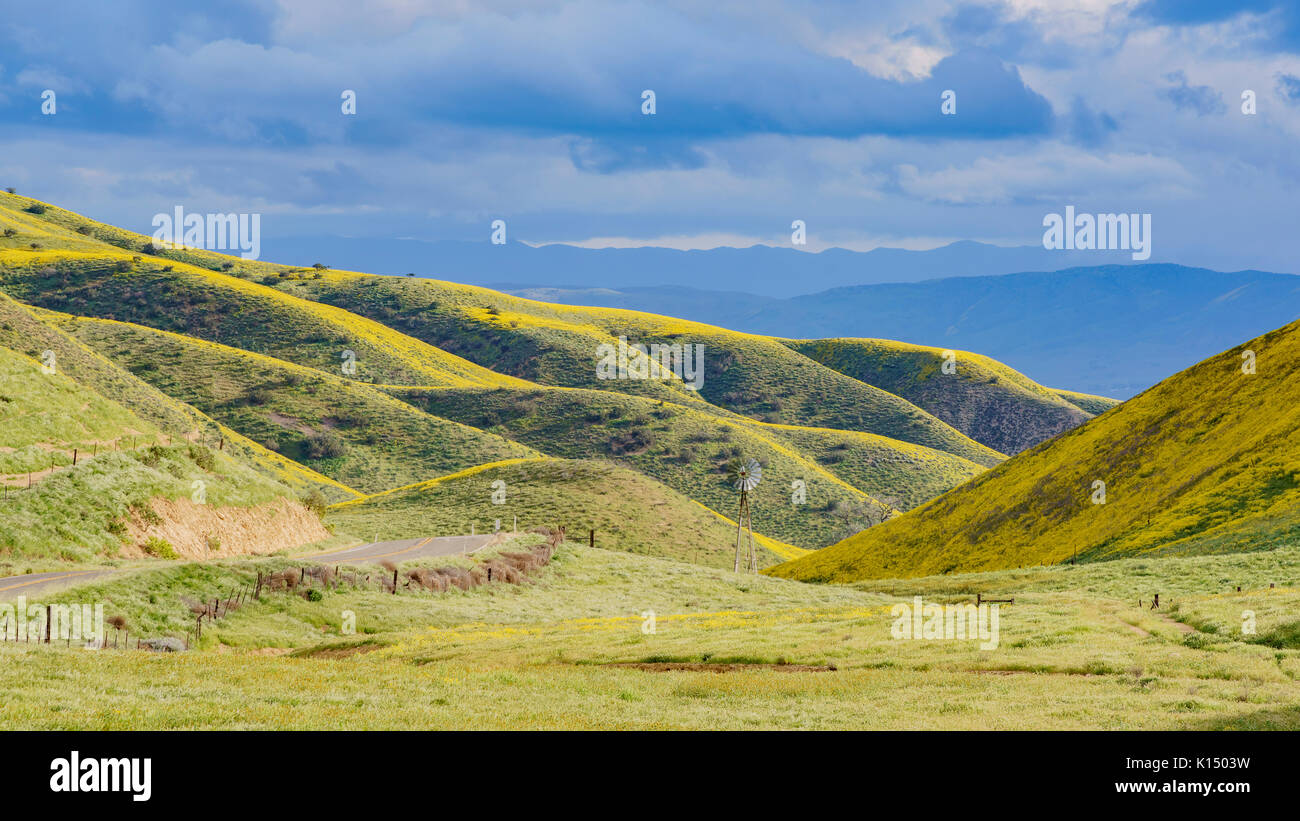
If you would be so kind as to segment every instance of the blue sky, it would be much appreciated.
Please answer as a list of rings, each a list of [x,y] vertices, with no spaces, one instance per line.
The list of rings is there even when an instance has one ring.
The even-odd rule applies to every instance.
[[[491,220],[506,219],[512,240],[605,245],[788,245],[792,220],[806,221],[810,251],[832,246],[928,248],[961,238],[1006,244],[1037,244],[1044,214],[1063,210],[1152,213],[1155,258],[1221,268],[1297,271],[1296,190],[1300,175],[1300,3],[1269,0],[1082,0],[803,2],[448,2],[333,0],[183,4],[126,0],[109,4],[11,3],[0,23],[0,184],[147,234],[153,214],[172,210],[261,212],[263,235],[487,240]],[[342,90],[357,92],[357,115],[340,113]],[[957,114],[940,114],[941,92],[956,91]],[[40,114],[43,90],[57,92],[57,114]],[[641,114],[644,89],[656,91],[656,114]],[[1240,111],[1245,89],[1256,92],[1256,115]]]

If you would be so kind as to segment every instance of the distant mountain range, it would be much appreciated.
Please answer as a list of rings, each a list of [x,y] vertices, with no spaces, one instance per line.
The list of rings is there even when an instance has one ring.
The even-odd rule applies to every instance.
[[[752,333],[786,337],[868,337],[984,353],[1044,384],[1125,400],[1174,373],[1252,337],[1300,317],[1300,276],[1252,271],[1225,273],[1170,264],[1077,267],[1067,270],[847,287],[786,299],[674,287],[611,289],[514,288],[512,293],[553,302],[634,309],[681,317]]]
[[[1083,265],[1132,263],[1129,252],[1051,251],[1038,246],[1005,247],[965,240],[922,252],[885,247],[866,252],[834,248],[815,253],[795,249],[758,245],[745,248],[726,247],[687,251],[658,247],[593,249],[557,244],[535,247],[516,242],[496,246],[487,242],[401,240],[336,237],[263,238],[262,259],[303,265],[319,262],[337,269],[422,276],[490,287],[538,285],[572,289],[593,288],[675,287],[742,292],[780,299],[840,287],[893,282],[912,282],[943,277],[1005,274],[1022,271],[1048,271]]]

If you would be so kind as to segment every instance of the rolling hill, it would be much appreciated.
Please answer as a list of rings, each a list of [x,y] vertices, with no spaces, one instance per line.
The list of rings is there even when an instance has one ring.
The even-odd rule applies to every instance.
[[[55,344],[91,387],[116,398],[171,439],[216,442],[272,481],[338,503],[521,459],[552,459],[631,471],[669,492],[724,515],[736,502],[724,476],[728,460],[757,458],[766,474],[754,497],[756,528],[788,552],[822,547],[926,502],[1005,460],[1005,455],[967,432],[1010,449],[1065,428],[1107,400],[1079,395],[1074,403],[992,360],[968,354],[958,396],[936,391],[922,363],[929,351],[857,340],[848,358],[789,341],[633,311],[554,305],[451,282],[371,275],[250,261],[198,249],[160,248],[143,237],[28,198],[0,193],[0,291],[18,323],[5,337],[30,357]],[[620,342],[702,345],[703,380],[695,391],[687,374],[660,379],[601,379],[596,370],[600,347]],[[586,491],[576,485],[553,487],[547,505],[583,507]],[[627,529],[612,527],[606,545],[618,544]]]
[[[1004,365],[978,354],[872,339],[786,340],[791,348],[846,375],[895,394],[928,411],[976,441],[1005,454],[1014,454],[1078,425],[1095,415]],[[952,373],[944,373],[944,362],[950,362]]]
[[[540,455],[537,451],[483,431],[424,413],[368,385],[274,358],[184,336],[120,322],[50,314],[56,324],[109,357],[126,365],[167,395],[184,402],[272,450],[364,493],[374,492],[454,472],[486,462]]]
[[[1257,550],[1295,542],[1300,533],[1300,382],[1294,378],[1295,363],[1300,360],[1300,322],[1293,322],[1174,375],[1135,398],[1073,430],[1021,454],[911,512],[805,558],[772,569],[774,575],[802,580],[837,581],[997,569],[1127,556],[1207,553]],[[1245,373],[1251,360],[1256,372]]]
[[[209,447],[216,442],[173,438],[151,422],[61,371],[58,360],[47,356],[38,361],[6,346],[0,346],[0,443],[0,481],[4,486],[0,507],[0,557],[74,561],[148,554],[171,558],[191,545],[164,541],[159,534],[208,537],[212,551],[222,550],[220,540],[237,521],[251,516],[272,528],[291,522],[305,538],[295,541],[290,533],[276,534],[287,547],[329,536],[317,519],[298,500],[299,491],[280,479],[276,465],[241,460],[239,448]],[[0,325],[13,328],[14,304],[6,303]],[[288,472],[289,477],[303,479],[305,472]],[[227,538],[226,550],[240,548]]]
[[[665,557],[717,567],[733,566],[736,534],[735,523],[638,472],[604,462],[536,458],[504,461],[331,506],[326,513],[330,522],[353,533],[377,533],[379,538],[397,538],[431,529],[440,532],[491,532],[499,526],[508,531],[517,524],[521,530],[539,526],[567,527],[570,538],[581,542],[594,529],[598,545],[614,545],[626,552]],[[757,540],[760,568],[807,552],[760,536]],[[503,492],[500,503],[493,503],[493,489]]]
[[[681,403],[699,401],[679,380],[607,380],[596,377],[596,349],[601,343],[615,345],[622,336],[630,343],[704,345],[704,378],[697,396],[716,408],[766,422],[863,431],[946,451],[989,467],[1003,458],[906,400],[830,369],[769,338],[732,332],[722,328],[630,311],[556,306],[448,282],[327,272],[320,278],[310,278],[296,293],[376,319],[480,364],[540,384],[633,393]]]

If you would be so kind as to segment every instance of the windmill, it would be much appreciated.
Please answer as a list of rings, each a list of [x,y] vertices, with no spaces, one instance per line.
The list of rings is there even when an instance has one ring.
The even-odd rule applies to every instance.
[[[751,458],[743,461],[739,458],[731,461],[728,465],[728,477],[736,490],[740,492],[739,512],[737,518],[737,538],[734,571],[739,573],[741,557],[742,538],[744,531],[748,529],[748,544],[746,562],[747,571],[757,573],[757,555],[755,549],[750,508],[748,496],[749,492],[757,487],[761,479],[761,467],[757,461]]]

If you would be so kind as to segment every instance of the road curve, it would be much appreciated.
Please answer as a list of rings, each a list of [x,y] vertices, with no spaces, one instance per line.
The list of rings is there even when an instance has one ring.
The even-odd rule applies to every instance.
[[[494,537],[490,534],[485,535],[433,537],[374,542],[346,549],[322,553],[305,554],[299,558],[324,563],[373,563],[389,559],[397,563],[411,559],[472,553],[483,547]]]
[[[48,592],[80,582],[93,580],[117,572],[115,569],[107,568],[102,570],[58,571],[29,574],[4,578],[0,578],[0,600],[20,596],[29,596],[34,593]]]

